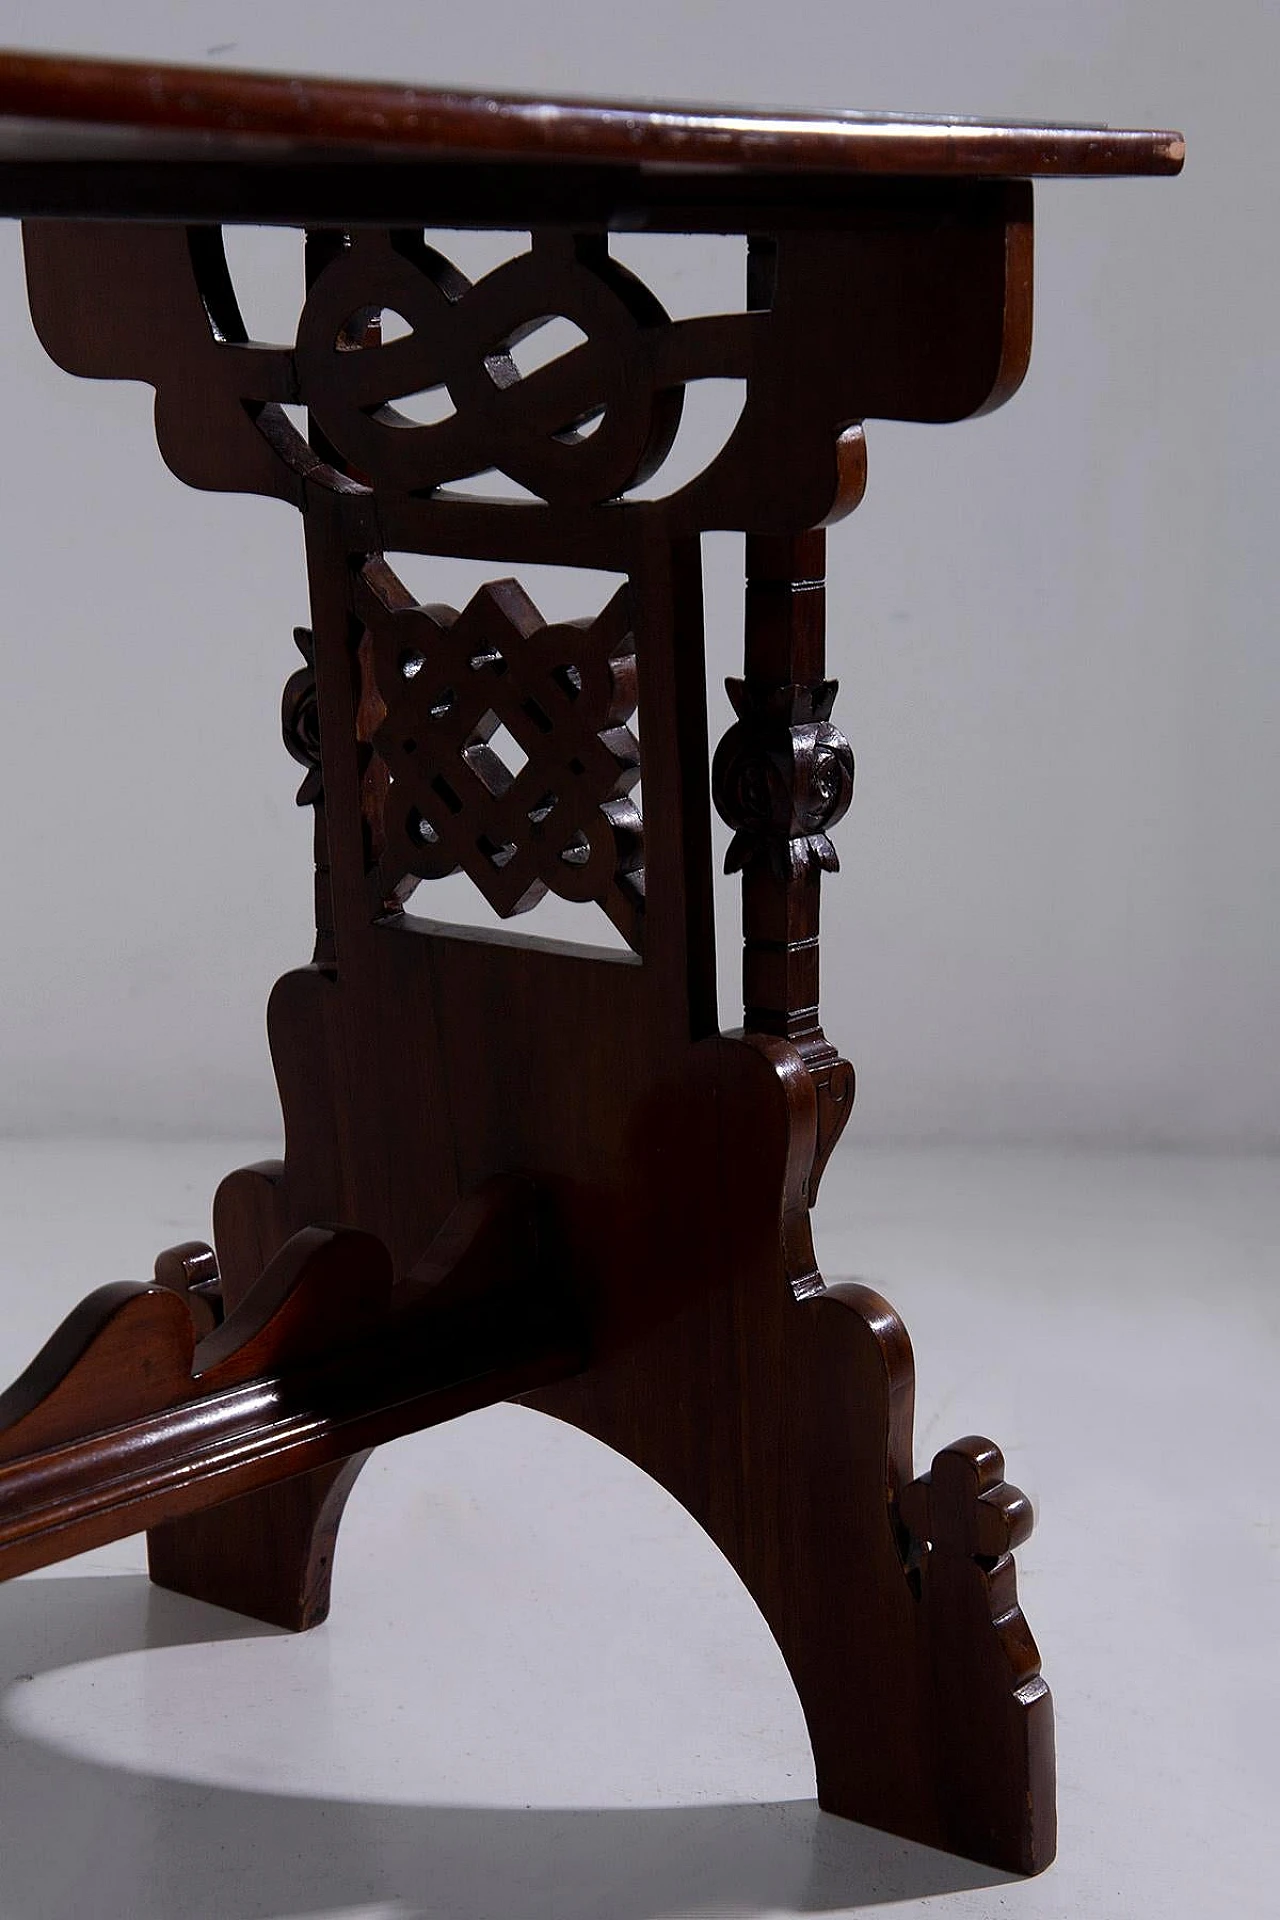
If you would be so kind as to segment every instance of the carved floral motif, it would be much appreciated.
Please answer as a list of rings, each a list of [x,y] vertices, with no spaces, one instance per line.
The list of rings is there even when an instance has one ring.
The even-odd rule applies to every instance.
[[[298,806],[312,805],[323,796],[319,716],[314,663],[314,638],[310,628],[298,627],[294,629],[294,639],[307,664],[290,676],[283,691],[281,721],[283,742],[290,755],[308,770],[296,796]]]
[[[840,862],[826,831],[844,816],[853,797],[854,759],[847,739],[829,720],[838,682],[760,688],[735,679],[725,683],[739,720],[723,738],[713,762],[713,792],[718,812],[735,833],[726,857],[726,872],[736,872],[765,857],[782,880],[798,878],[811,870],[836,871]]]

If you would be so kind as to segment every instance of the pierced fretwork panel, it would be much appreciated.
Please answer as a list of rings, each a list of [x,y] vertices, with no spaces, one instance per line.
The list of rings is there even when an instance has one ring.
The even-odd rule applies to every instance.
[[[640,745],[629,724],[638,704],[630,586],[624,585],[594,619],[548,624],[514,578],[482,586],[462,610],[417,604],[383,558],[364,563],[356,602],[366,633],[364,719],[372,760],[365,780],[371,857],[385,902],[403,902],[416,885],[463,869],[502,918],[526,912],[551,891],[569,901],[599,903],[633,949],[640,952],[644,897],[643,820],[632,796],[640,777]]]
[[[306,506],[334,492],[353,516],[371,500],[447,548],[446,529],[510,520],[513,501],[487,496],[481,482],[490,471],[519,493],[521,525],[608,544],[624,516],[648,518],[676,536],[720,527],[780,535],[815,527],[857,504],[865,467],[858,423],[868,417],[956,420],[1008,394],[1025,365],[1029,203],[1022,183],[860,183],[826,226],[773,225],[767,205],[724,206],[709,222],[716,232],[752,235],[745,305],[675,319],[600,230],[536,224],[513,257],[465,275],[418,227],[310,231],[293,338],[256,341],[239,306],[219,227],[92,222],[91,245],[73,223],[29,222],[24,233],[33,312],[46,349],[71,372],[149,379],[157,389],[157,436],[172,470],[194,485],[262,492]],[[690,396],[705,382],[733,385],[737,411],[691,473],[671,457]]]
[[[296,357],[300,384],[317,423],[346,463],[378,485],[423,492],[494,466],[531,494],[555,504],[589,504],[623,492],[662,465],[679,424],[683,368],[660,366],[653,348],[675,337],[665,312],[643,283],[610,258],[605,238],[540,230],[530,247],[474,284],[417,234],[364,231],[349,235],[312,282],[299,324]],[[386,312],[400,316],[406,331],[394,339],[368,326]],[[549,360],[534,345],[558,323]],[[408,404],[430,395],[438,402],[424,417]]]

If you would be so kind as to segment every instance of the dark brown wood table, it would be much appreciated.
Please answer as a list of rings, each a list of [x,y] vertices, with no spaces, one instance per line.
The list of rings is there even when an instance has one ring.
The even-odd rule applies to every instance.
[[[825,530],[862,497],[867,417],[945,423],[1000,405],[1020,384],[1030,353],[1033,177],[1176,173],[1178,135],[1108,129],[555,101],[0,54],[0,212],[22,217],[31,311],[44,347],[70,373],[149,382],[162,457],[190,485],[281,497],[302,512],[312,610],[283,699],[283,732],[315,820],[315,952],[271,993],[269,1029],[285,1121],[284,1160],[229,1173],[213,1201],[213,1242],[161,1253],[154,1283],[106,1285],[86,1298],[0,1400],[0,1578],[145,1528],[159,1583],[297,1629],[324,1619],[341,1506],[377,1443],[507,1397],[573,1422],[626,1454],[683,1501],[737,1568],[779,1640],[808,1718],[822,1807],[1009,1869],[1042,1868],[1054,1847],[1052,1716],[1010,1557],[1032,1520],[993,1443],[970,1436],[912,1468],[912,1350],[894,1310],[864,1286],[825,1284],[814,1263],[809,1212],[853,1100],[854,1074],[819,1022],[819,892],[854,779],[823,656]],[[742,309],[677,320],[611,252],[611,233],[745,236]],[[707,767],[701,535],[716,528],[745,534],[746,625],[735,722]],[[234,222],[305,228],[307,277],[291,342],[249,338],[222,242]],[[462,870],[503,920],[554,894],[608,915],[623,951],[431,921],[431,881]],[[714,989],[710,807],[728,821],[743,897],[743,1024],[721,1032]],[[740,380],[741,416],[703,470],[661,491],[691,381]],[[502,570],[460,609],[415,601],[384,555],[458,555]],[[579,620],[546,621],[515,576],[535,562],[615,574],[613,597]],[[528,242],[473,285],[445,255],[439,233],[516,229]],[[531,361],[525,343],[567,321],[576,345]]]

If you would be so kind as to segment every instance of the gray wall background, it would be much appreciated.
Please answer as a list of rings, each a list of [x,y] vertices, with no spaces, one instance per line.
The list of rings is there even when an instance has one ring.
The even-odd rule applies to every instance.
[[[1280,12],[1245,0],[1207,7],[1182,0],[984,0],[979,4],[556,0],[554,4],[295,3],[8,0],[0,32],[8,45],[523,88],[1182,126],[1191,156],[1181,180],[1046,184],[1038,189],[1038,321],[1031,371],[1020,395],[994,417],[944,430],[871,424],[868,499],[832,536],[831,659],[860,777],[825,906],[827,1027],[860,1066],[859,1137],[1274,1149],[1280,1141],[1275,979],[1280,951],[1280,672],[1274,640],[1276,475],[1274,78],[1280,67]],[[283,505],[187,492],[160,465],[145,387],[72,381],[45,360],[26,323],[17,235],[0,230],[0,415],[4,420],[0,873],[4,889],[0,1131],[269,1135],[278,1123],[262,1020],[269,983],[309,954],[309,821],[291,805],[297,774],[277,743],[278,688],[296,663],[289,630],[306,616],[299,527]],[[677,241],[651,266],[670,302],[719,305],[738,262]],[[737,662],[738,549],[723,537],[710,550],[713,688]],[[295,310],[287,235],[242,250],[248,304],[266,318]],[[722,896],[722,1020],[735,1023],[736,900]]]

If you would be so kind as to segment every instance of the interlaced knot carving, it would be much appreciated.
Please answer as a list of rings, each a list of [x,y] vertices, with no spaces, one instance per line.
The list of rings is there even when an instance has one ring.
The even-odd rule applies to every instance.
[[[312,229],[308,237],[309,282],[293,341],[251,339],[216,224],[33,221],[26,230],[27,269],[37,327],[49,351],[68,371],[152,381],[159,441],[171,470],[197,487],[260,492],[307,507],[335,493],[353,514],[372,496],[419,523],[500,523],[539,508],[490,498],[441,498],[441,488],[496,466],[544,501],[547,527],[612,534],[622,516],[656,522],[678,536],[719,527],[782,535],[828,523],[857,504],[866,474],[860,422],[870,417],[939,421],[966,417],[1018,378],[1004,343],[1027,289],[1008,239],[1026,191],[979,183],[939,209],[924,186],[896,219],[857,200],[822,222],[773,227],[766,208],[747,200],[716,211],[714,230],[751,235],[746,309],[674,319],[641,281],[610,254],[607,234],[534,223],[528,250],[472,283],[427,242],[421,228]],[[659,500],[631,497],[641,481],[657,475],[672,445],[687,384],[712,378],[744,383],[739,423],[703,469]],[[586,337],[547,365],[522,375],[513,352],[528,332],[558,315]],[[383,340],[368,323],[391,309],[409,323],[405,338]],[[428,392],[442,404],[434,420],[415,420],[399,403]],[[299,431],[287,410],[307,407],[315,433]]]
[[[374,686],[383,713],[371,740],[390,777],[383,801],[379,872],[384,898],[403,901],[416,883],[464,870],[503,918],[529,910],[550,890],[567,900],[600,903],[634,949],[640,949],[644,885],[642,819],[631,794],[640,777],[639,743],[628,725],[637,703],[629,586],[620,589],[595,619],[548,625],[515,579],[482,586],[463,610],[416,604],[384,561],[372,560],[363,568],[357,604],[371,638]],[[494,746],[503,727],[526,761],[514,769]]]
[[[681,416],[683,389],[668,365],[673,324],[652,291],[608,253],[607,238],[543,229],[534,234],[533,246],[473,283],[416,232],[357,232],[335,253],[310,287],[295,347],[298,380],[314,419],[345,461],[375,484],[424,493],[492,466],[553,505],[583,505],[622,493],[656,472],[670,451]],[[577,347],[524,376],[511,353],[518,343],[553,318],[568,320],[585,336]],[[441,418],[423,425],[396,409],[395,401],[428,392],[440,397]],[[383,343],[369,322],[390,309],[409,323],[408,335]]]

